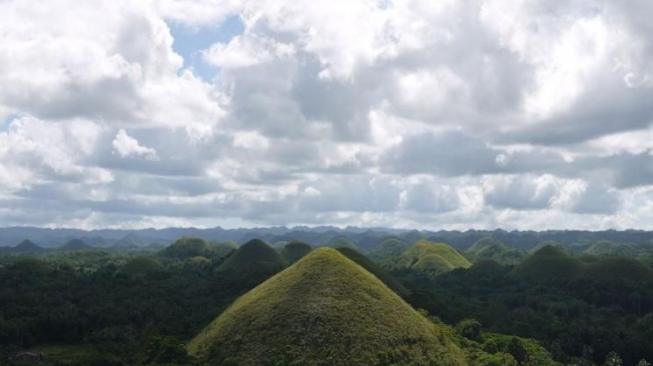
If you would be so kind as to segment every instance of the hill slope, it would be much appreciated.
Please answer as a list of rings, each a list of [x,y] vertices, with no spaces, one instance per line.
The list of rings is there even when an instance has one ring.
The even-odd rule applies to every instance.
[[[472,265],[468,260],[452,247],[444,243],[433,243],[425,240],[421,240],[404,251],[398,261],[400,267],[411,268],[429,274],[440,274],[458,268],[467,268]]]
[[[407,304],[374,276],[336,250],[329,248],[321,248],[313,251],[294,265],[269,279],[237,300],[209,326],[192,340],[188,346],[189,352],[205,364],[263,365],[270,364],[325,365],[423,364],[442,365],[465,365],[465,355],[453,342],[446,330],[430,322]]]

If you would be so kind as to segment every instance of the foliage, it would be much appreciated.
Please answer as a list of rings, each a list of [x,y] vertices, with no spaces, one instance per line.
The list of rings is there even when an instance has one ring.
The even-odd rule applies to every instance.
[[[478,341],[481,339],[481,327],[482,329],[481,323],[476,320],[472,319],[464,319],[458,323],[455,327],[456,332],[461,336],[471,340]]]

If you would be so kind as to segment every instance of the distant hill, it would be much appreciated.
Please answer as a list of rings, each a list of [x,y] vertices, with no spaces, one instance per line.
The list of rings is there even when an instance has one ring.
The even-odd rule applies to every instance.
[[[383,265],[386,265],[394,262],[400,257],[403,252],[408,246],[408,244],[402,240],[396,237],[389,237],[383,239],[376,247],[369,252],[369,258]]]
[[[450,271],[457,268],[467,268],[472,265],[467,259],[456,250],[450,246],[444,243],[434,243],[424,240],[420,240],[402,253],[398,261],[399,267],[409,268],[429,274],[439,274]]]
[[[354,249],[348,248],[336,248],[339,252],[365,269],[374,275],[387,286],[401,296],[404,297],[409,295],[411,292],[400,283],[392,276],[364,255]]]
[[[277,272],[285,267],[286,263],[277,251],[264,242],[258,239],[252,239],[238,248],[238,249],[225,259],[225,261],[218,267],[218,271],[270,273]]]
[[[87,243],[80,239],[71,239],[65,243],[61,247],[57,248],[62,251],[74,251],[91,250],[95,249],[95,248],[87,244]]]
[[[20,243],[13,247],[9,249],[10,254],[11,253],[30,253],[41,252],[45,250],[44,248],[36,244],[29,240],[24,240],[20,242]]]
[[[578,259],[567,254],[563,248],[552,245],[547,245],[542,247],[534,253],[529,256],[514,269],[514,273],[528,280],[538,282],[554,282],[567,281],[576,277],[582,272],[582,264]]]
[[[598,256],[618,256],[633,257],[637,255],[637,249],[631,245],[625,244],[618,244],[614,242],[605,240],[601,240],[594,243],[590,245],[590,246],[583,250],[583,254],[593,255]]]
[[[475,262],[481,260],[493,260],[501,264],[514,265],[522,261],[526,254],[520,250],[512,248],[502,242],[491,237],[487,237],[478,241],[465,252],[471,260]]]
[[[188,350],[203,363],[215,365],[379,365],[383,364],[408,365],[466,365],[465,355],[454,343],[452,334],[444,327],[433,324],[412,308],[374,276],[336,250],[329,248],[320,248],[313,251],[288,269],[269,279],[237,300],[189,343]]]
[[[300,241],[291,241],[283,246],[281,249],[281,255],[287,263],[291,264],[294,263],[312,251],[313,248],[308,244]]]
[[[653,270],[640,261],[636,259],[624,257],[609,256],[592,263],[587,264],[583,270],[582,276],[588,279],[614,285],[645,283],[649,283],[653,282]]]
[[[533,254],[534,253],[545,247],[551,247],[560,248],[564,251],[564,246],[562,243],[555,241],[544,241],[539,243],[529,250],[529,253]]]
[[[339,236],[331,239],[327,244],[327,246],[334,248],[346,247],[349,248],[359,250],[355,243],[351,240],[348,238],[344,236]]]
[[[209,243],[203,239],[191,237],[182,237],[169,246],[161,250],[159,254],[163,257],[179,259],[185,259],[194,257],[217,258],[221,258],[226,256],[237,248],[235,245],[227,244],[217,244]]]

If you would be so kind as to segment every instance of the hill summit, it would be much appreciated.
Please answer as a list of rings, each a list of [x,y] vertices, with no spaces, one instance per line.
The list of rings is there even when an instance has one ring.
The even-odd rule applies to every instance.
[[[333,248],[320,248],[313,251],[293,265],[264,282],[237,300],[188,344],[188,351],[205,364],[238,365],[295,364],[300,365],[357,365],[400,364],[465,365],[465,355],[453,342],[448,330],[432,323],[411,307],[373,275]]]
[[[42,251],[45,249],[27,239],[25,239],[11,249],[11,251],[18,253],[37,252]]]
[[[284,268],[286,264],[277,251],[264,242],[258,239],[252,239],[241,246],[227,258],[217,270],[222,271],[247,272],[264,273],[272,273]]]

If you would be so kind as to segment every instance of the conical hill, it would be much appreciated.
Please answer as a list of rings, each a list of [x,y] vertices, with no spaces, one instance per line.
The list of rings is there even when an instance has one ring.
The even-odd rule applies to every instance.
[[[313,251],[293,265],[264,282],[237,300],[189,343],[188,351],[206,365],[376,365],[384,364],[409,365],[466,365],[465,355],[453,342],[449,330],[431,322],[411,307],[372,274],[334,249],[320,248]]]

